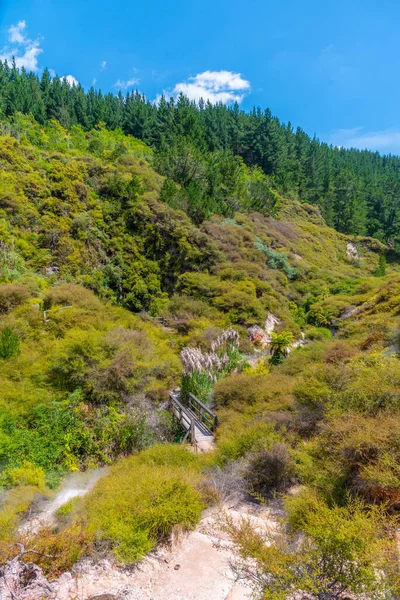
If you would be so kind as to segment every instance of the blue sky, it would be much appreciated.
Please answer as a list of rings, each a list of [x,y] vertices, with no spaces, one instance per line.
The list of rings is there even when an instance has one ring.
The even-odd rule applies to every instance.
[[[18,62],[40,73],[46,65],[58,74],[79,80],[86,90],[93,83],[104,91],[138,89],[153,100],[161,93],[175,94],[182,90],[194,98],[200,95],[227,102],[237,99],[245,110],[254,106],[268,107],[281,119],[300,126],[310,134],[337,145],[365,147],[385,153],[400,153],[400,121],[399,106],[400,2],[396,0],[318,0],[256,0],[238,1],[204,0],[196,4],[187,1],[85,0],[0,0],[0,58],[16,54]]]

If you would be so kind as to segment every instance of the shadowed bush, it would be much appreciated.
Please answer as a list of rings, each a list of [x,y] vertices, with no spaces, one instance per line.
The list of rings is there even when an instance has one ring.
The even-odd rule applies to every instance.
[[[288,448],[284,443],[275,443],[269,451],[265,450],[256,451],[246,456],[245,477],[251,491],[257,492],[265,497],[275,491],[282,491],[294,482],[295,472],[295,465]]]

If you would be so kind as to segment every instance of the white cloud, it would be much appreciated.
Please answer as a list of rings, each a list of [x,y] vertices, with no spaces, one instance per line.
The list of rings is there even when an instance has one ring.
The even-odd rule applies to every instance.
[[[56,72],[55,70],[50,68],[49,70],[48,68],[49,73],[52,78],[56,77]]]
[[[235,102],[241,103],[245,95],[250,89],[250,82],[244,79],[240,73],[234,73],[230,71],[223,70],[219,71],[211,71],[207,70],[194,76],[189,77],[187,81],[181,82],[176,84],[171,93],[164,92],[165,95],[172,95],[176,96],[182,93],[191,100],[198,102],[201,98],[206,101],[208,100],[213,104],[218,103],[229,104]]]
[[[13,46],[6,46],[0,50],[0,60],[11,62],[14,57],[17,68],[21,68],[23,67],[29,71],[39,71],[38,58],[43,51],[38,40],[32,40],[25,36],[25,31],[27,27],[25,20],[21,20],[16,25],[11,25],[8,31],[8,40]]]
[[[106,69],[107,65],[107,61],[103,60],[101,63],[100,67],[100,71],[104,71]]]
[[[16,43],[21,44],[25,42],[25,38],[23,34],[23,32],[26,28],[26,22],[25,20],[21,20],[15,25],[11,25],[11,26],[8,31],[9,37],[9,41],[13,43]]]
[[[63,78],[70,86],[71,87],[79,85],[79,83],[77,79],[74,76],[70,75],[66,75],[68,76],[64,76]]]
[[[132,78],[130,79],[125,81],[121,80],[117,80],[114,86],[119,89],[124,90],[125,90],[134,86],[138,84],[140,80],[137,78]]]
[[[93,78],[92,83],[93,86],[96,85],[97,81],[97,79],[95,78]]]
[[[242,78],[240,73],[235,73],[228,71],[220,70],[222,71],[206,71],[191,78],[190,78],[195,84],[217,92],[223,90],[245,90],[250,88],[250,82]]]
[[[330,140],[334,145],[349,148],[357,148],[362,150],[366,149],[388,153],[393,153],[400,154],[400,127],[396,127],[375,131],[365,131],[360,127],[349,129],[341,129],[336,131],[330,136]]]

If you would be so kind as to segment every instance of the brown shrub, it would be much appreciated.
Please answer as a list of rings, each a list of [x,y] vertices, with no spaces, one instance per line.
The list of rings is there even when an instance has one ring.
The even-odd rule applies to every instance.
[[[99,403],[106,403],[121,400],[129,391],[129,379],[134,375],[134,368],[132,356],[128,349],[125,349],[116,354],[109,366],[103,369],[96,365],[90,372],[85,388],[90,393],[91,401]]]
[[[13,309],[27,301],[31,296],[31,294],[28,288],[20,284],[16,283],[6,284],[0,285],[0,313],[7,313],[13,310]]]
[[[47,309],[52,307],[54,305],[68,306],[70,305],[88,309],[98,309],[101,305],[100,300],[89,290],[79,285],[70,283],[65,283],[52,288],[46,292],[45,299],[45,305]]]
[[[376,331],[369,335],[360,345],[360,349],[364,351],[367,350],[379,342],[383,342],[385,338],[385,332],[381,330],[382,331]]]
[[[320,448],[329,448],[329,457],[338,466],[333,468],[338,472],[347,472],[346,485],[351,491],[360,495],[369,503],[386,503],[388,508],[398,510],[400,506],[400,479],[398,469],[400,458],[400,425],[398,417],[394,415],[381,414],[375,417],[352,413],[331,419],[324,426],[320,440]]]
[[[29,548],[34,548],[35,554],[26,554],[26,560],[32,560],[41,567],[46,576],[56,577],[66,571],[69,571],[81,556],[91,550],[93,543],[93,536],[87,533],[84,526],[78,523],[63,531],[55,532],[50,528],[42,529],[36,538],[29,541]]]
[[[328,363],[339,364],[348,362],[357,352],[356,348],[347,342],[346,341],[338,340],[329,345],[323,356],[324,361]]]
[[[282,443],[275,443],[270,451],[264,450],[257,451],[249,454],[247,458],[247,463],[245,469],[245,478],[251,490],[262,495],[267,495],[274,491],[282,491],[294,482],[295,472],[295,464],[286,445]]]
[[[293,378],[278,374],[269,375],[243,373],[245,374],[236,374],[225,378],[218,382],[214,389],[215,402],[218,407],[231,406],[237,407],[252,405],[258,402],[268,402],[268,410],[279,410],[286,407],[292,403],[292,396]]]
[[[244,496],[246,489],[246,484],[243,473],[243,467],[239,461],[231,461],[223,468],[216,466],[212,467],[206,474],[206,479],[202,484],[210,499],[214,499],[214,504],[238,501]]]
[[[242,404],[251,405],[265,397],[266,389],[267,376],[263,375],[257,375],[253,376],[246,374],[239,374],[223,379],[216,384],[214,392],[215,401],[217,406],[229,406],[233,404]]]

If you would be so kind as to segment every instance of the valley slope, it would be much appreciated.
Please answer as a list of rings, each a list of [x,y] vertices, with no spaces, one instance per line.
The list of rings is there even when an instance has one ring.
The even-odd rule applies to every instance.
[[[161,174],[155,153],[143,142],[102,125],[88,132],[75,125],[68,131],[55,121],[41,126],[30,117],[19,115],[3,124],[0,146],[0,443],[2,502],[0,513],[1,550],[4,561],[15,553],[15,542],[28,543],[17,529],[28,511],[69,472],[110,465],[110,471],[87,496],[60,509],[56,528],[43,530],[34,541],[39,563],[53,577],[70,568],[82,554],[111,553],[120,561],[131,563],[141,558],[176,527],[194,528],[204,507],[224,502],[227,485],[260,501],[298,484],[302,492],[286,504],[293,537],[302,529],[312,542],[300,556],[294,554],[287,581],[277,576],[286,558],[278,550],[271,565],[257,545],[246,547],[241,531],[233,526],[230,531],[245,559],[259,560],[258,568],[276,584],[276,599],[285,585],[320,593],[332,583],[332,571],[352,561],[364,565],[358,573],[346,573],[345,588],[355,591],[393,587],[393,537],[383,535],[400,503],[399,452],[399,333],[400,273],[395,252],[376,239],[341,233],[327,226],[318,208],[269,187],[269,208],[257,213],[247,202],[249,192],[263,175],[241,164],[240,183],[227,194],[240,210],[227,217],[217,213],[188,215],[179,199],[183,187]],[[167,411],[168,392],[181,385],[215,407],[219,420],[215,452],[197,457],[176,443],[183,436]],[[180,351],[187,346],[211,355],[221,349],[224,367],[209,375],[207,370],[182,374]],[[269,348],[250,338],[248,328],[263,327],[271,314],[277,323]],[[222,346],[221,335],[233,328],[239,336],[238,347]],[[385,583],[374,577],[377,566],[388,573]],[[321,576],[319,570],[329,557],[333,564]],[[322,529],[330,540],[330,548],[324,547]],[[312,569],[307,581],[297,574]],[[335,535],[338,526],[346,550]]]

